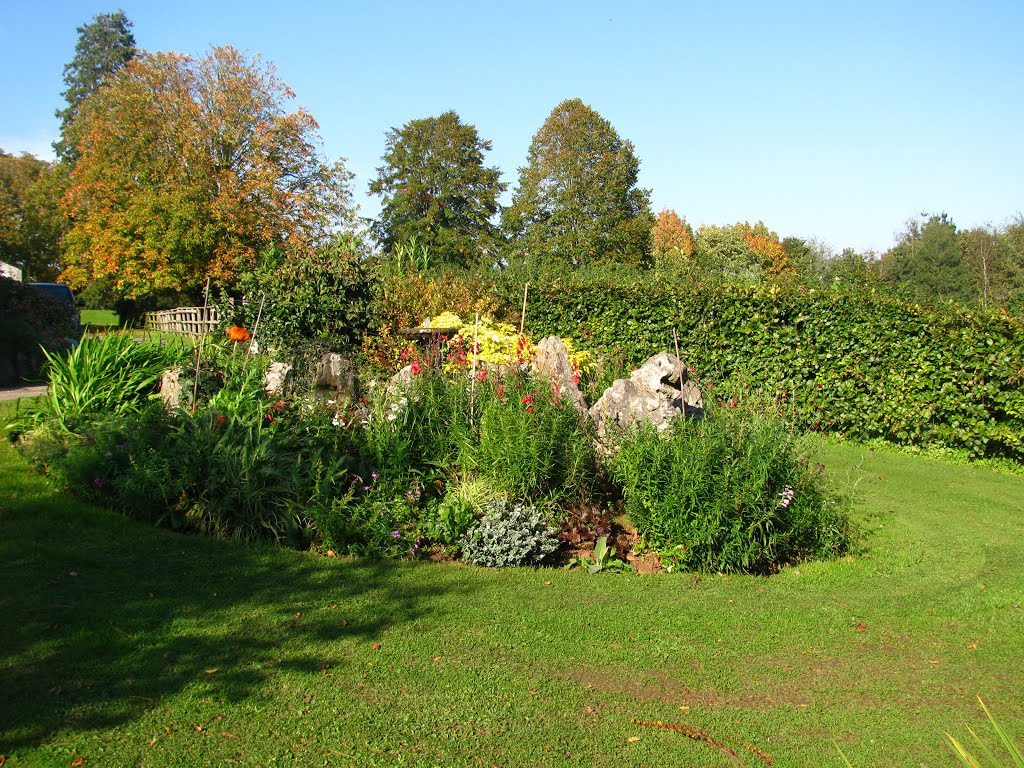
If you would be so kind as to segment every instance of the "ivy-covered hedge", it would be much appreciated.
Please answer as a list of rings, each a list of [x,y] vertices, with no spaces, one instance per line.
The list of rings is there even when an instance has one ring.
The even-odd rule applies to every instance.
[[[790,406],[803,427],[910,445],[937,445],[968,449],[975,456],[1005,456],[1024,461],[1024,322],[1009,317],[980,315],[951,307],[931,309],[887,295],[868,292],[848,293],[783,290],[770,287],[614,285],[590,281],[531,285],[527,327],[531,334],[571,336],[582,348],[618,350],[630,364],[638,364],[657,351],[673,349],[673,329],[677,329],[681,353],[702,378],[713,382],[719,397],[729,397],[742,387],[755,386]]]

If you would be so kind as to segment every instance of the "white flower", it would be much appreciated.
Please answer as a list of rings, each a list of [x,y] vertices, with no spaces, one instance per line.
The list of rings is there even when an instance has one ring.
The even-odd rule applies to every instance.
[[[392,413],[388,413],[386,418],[388,422],[392,422],[397,418],[395,413],[391,412]]]

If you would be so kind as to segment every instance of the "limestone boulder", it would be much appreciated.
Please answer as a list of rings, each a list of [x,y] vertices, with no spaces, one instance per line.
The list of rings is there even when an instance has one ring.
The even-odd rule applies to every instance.
[[[574,379],[576,373],[569,358],[568,350],[564,342],[558,336],[550,336],[543,339],[538,343],[532,362],[532,370],[535,376],[552,381],[557,385],[560,396],[572,401],[581,414],[587,413],[588,409],[582,393]]]
[[[627,379],[616,380],[588,412],[597,426],[599,438],[603,438],[611,427],[627,428],[645,422],[651,423],[660,431],[666,429],[674,418],[685,412],[686,418],[699,418],[703,416],[703,399],[699,386],[688,380],[686,366],[674,355],[662,352],[650,358]]]

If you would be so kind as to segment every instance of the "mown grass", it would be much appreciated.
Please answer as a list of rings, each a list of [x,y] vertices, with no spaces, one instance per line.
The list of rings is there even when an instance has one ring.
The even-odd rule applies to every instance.
[[[95,310],[83,309],[81,313],[81,322],[83,326],[95,327],[106,326],[120,326],[120,316],[115,310]]]
[[[760,765],[741,745],[752,744],[772,755],[776,766],[839,766],[836,741],[855,766],[954,766],[941,732],[966,735],[965,723],[988,734],[974,695],[980,693],[1018,743],[1024,731],[1024,568],[1024,478],[856,446],[821,444],[817,453],[840,483],[858,496],[857,516],[865,532],[861,552],[845,560],[792,567],[773,577],[697,577],[687,574],[589,576],[580,571],[485,570],[454,564],[353,562],[264,547],[246,546],[153,530],[57,494],[5,444],[0,447],[0,617],[0,751],[9,766],[68,766],[80,758],[96,766],[294,765],[299,766],[685,766],[727,764],[725,756],[675,733],[638,726],[632,720],[677,722],[700,727]]]

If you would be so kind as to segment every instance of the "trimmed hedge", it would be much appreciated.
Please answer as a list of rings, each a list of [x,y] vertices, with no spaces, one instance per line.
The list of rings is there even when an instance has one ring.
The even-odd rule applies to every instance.
[[[791,408],[801,427],[837,432],[861,439],[879,437],[899,444],[944,446],[966,449],[974,456],[1024,457],[1024,322],[1007,316],[980,315],[951,305],[937,310],[876,292],[821,292],[750,286],[659,286],[648,283],[629,285],[573,281],[531,285],[527,329],[537,337],[550,334],[573,337],[580,347],[621,353],[629,364],[638,365],[657,351],[673,349],[673,328],[678,330],[681,354],[702,378],[714,382],[713,394],[723,399],[752,388],[763,391]]]

